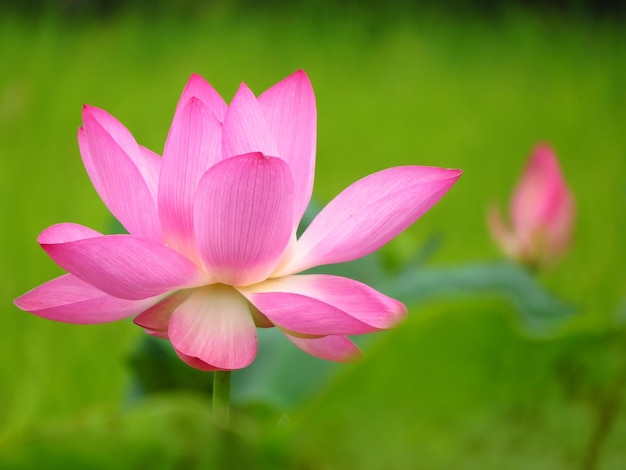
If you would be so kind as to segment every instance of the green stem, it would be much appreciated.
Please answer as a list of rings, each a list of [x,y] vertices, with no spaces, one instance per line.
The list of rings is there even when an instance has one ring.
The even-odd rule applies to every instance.
[[[231,371],[214,371],[213,388],[213,419],[215,424],[220,427],[225,428],[229,427],[230,415],[230,385]]]

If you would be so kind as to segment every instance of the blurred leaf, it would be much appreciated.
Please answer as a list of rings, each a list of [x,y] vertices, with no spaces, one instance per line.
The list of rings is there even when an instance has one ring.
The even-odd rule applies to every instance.
[[[626,456],[619,433],[626,429],[626,410],[618,406],[626,397],[623,378],[626,372],[626,336],[624,332],[583,333],[548,341],[521,336],[504,315],[502,303],[464,300],[460,302],[440,302],[391,332],[358,364],[346,367],[325,393],[315,398],[292,419],[296,426],[291,444],[293,468],[306,469],[452,469],[461,470],[516,469],[551,470],[581,468],[622,469]]]
[[[341,365],[314,357],[302,351],[296,347],[276,328],[258,330],[259,340],[259,352],[254,362],[247,368],[233,372],[231,393],[234,401],[244,402],[258,401],[266,402],[287,410],[291,409],[305,398],[319,393],[327,384],[328,379]]]
[[[233,431],[215,429],[212,424],[210,404],[205,396],[180,392],[156,395],[137,403],[123,412],[107,412],[103,410],[92,410],[84,412],[70,419],[38,423],[27,436],[6,446],[0,445],[0,468],[23,469],[46,468],[127,469],[147,468],[160,469],[182,468],[189,469],[224,468],[269,468],[273,465],[263,463],[264,453],[260,446],[265,442],[265,436],[271,436],[280,415],[270,408],[251,407],[233,410]],[[274,461],[282,456],[274,450],[266,457]]]
[[[512,263],[476,263],[457,267],[435,268],[412,267],[407,269],[397,277],[380,282],[377,287],[383,292],[408,304],[419,306],[437,300],[476,297],[493,297],[505,300],[515,308],[528,331],[535,334],[546,334],[552,332],[575,313],[576,309],[548,292],[524,268]]]
[[[213,374],[198,370],[190,367],[180,360],[167,341],[147,335],[145,335],[138,343],[135,349],[129,356],[128,363],[132,373],[132,377],[127,399],[132,403],[139,400],[146,395],[169,390],[179,390],[196,391],[211,396]]]

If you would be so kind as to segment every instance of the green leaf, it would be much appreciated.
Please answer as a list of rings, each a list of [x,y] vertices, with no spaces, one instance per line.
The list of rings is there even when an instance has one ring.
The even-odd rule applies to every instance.
[[[626,456],[618,433],[626,430],[626,413],[617,406],[625,399],[626,339],[624,332],[581,333],[547,341],[524,336],[510,322],[512,311],[500,302],[472,301],[441,302],[388,334],[359,364],[347,367],[325,392],[311,401],[293,420],[297,426],[289,443],[294,468],[429,469],[486,470],[490,469],[525,470],[587,468],[620,469]]]
[[[376,287],[387,294],[411,305],[420,306],[430,302],[444,299],[479,298],[488,298],[503,299],[515,308],[527,330],[534,334],[546,334],[552,332],[572,316],[577,310],[572,306],[546,291],[527,270],[514,263],[476,263],[461,266],[438,268],[410,267],[398,276],[388,280],[383,280]]]

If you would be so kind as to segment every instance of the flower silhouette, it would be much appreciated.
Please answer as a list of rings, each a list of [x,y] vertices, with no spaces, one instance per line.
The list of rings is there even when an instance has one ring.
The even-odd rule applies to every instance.
[[[278,327],[295,345],[314,356],[337,361],[351,360],[359,351],[348,337],[391,327],[406,315],[405,305],[359,282],[338,276],[299,273],[312,267],[353,260],[377,250],[420,217],[442,197],[460,176],[460,171],[429,167],[409,166],[390,168],[370,175],[354,183],[332,200],[297,240],[296,229],[310,201],[313,187],[316,146],[316,110],[314,92],[304,71],[297,71],[257,97],[242,83],[229,105],[200,75],[191,76],[178,103],[162,157],[141,146],[121,123],[101,109],[85,105],[78,140],[84,165],[100,197],[129,234],[104,235],[86,227],[68,222],[46,228],[37,240],[52,259],[68,273],[31,290],[14,301],[19,308],[53,320],[74,323],[101,323],[130,317],[150,334],[170,341],[177,354],[191,366],[204,370],[234,370],[251,364],[257,352],[256,327]]]

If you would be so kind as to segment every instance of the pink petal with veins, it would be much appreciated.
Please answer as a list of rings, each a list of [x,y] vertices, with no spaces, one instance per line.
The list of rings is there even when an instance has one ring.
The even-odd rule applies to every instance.
[[[207,170],[222,159],[221,136],[221,125],[205,105],[197,97],[191,97],[185,105],[179,105],[166,142],[163,158],[158,195],[160,216],[164,229],[166,243],[195,262],[199,261],[193,226],[193,203],[199,181]]]
[[[232,285],[246,285],[263,280],[274,270],[291,236],[293,224],[293,184],[288,166],[283,160],[256,153],[225,159],[208,170],[200,182],[196,196],[194,209],[196,240],[208,276],[216,282]]]
[[[195,286],[202,283],[202,276],[194,264],[175,251],[161,244],[129,235],[101,235],[94,231],[76,224],[60,224],[49,227],[37,238],[42,247],[58,265],[97,288],[109,294],[123,299],[138,300],[159,295],[178,288]]]
[[[234,289],[223,285],[213,285],[194,290],[189,298],[176,308],[170,317],[168,331],[169,338],[176,351],[192,358],[196,358],[214,368],[228,370],[246,367],[253,361],[257,350],[257,341],[256,328],[245,298]]]
[[[111,212],[131,234],[157,241],[162,241],[162,232],[157,210],[156,195],[160,165],[160,158],[155,154],[140,147],[127,129],[108,113],[97,108],[85,106],[83,112],[84,127],[79,129],[78,138],[81,153],[85,167],[96,190]]]
[[[337,362],[352,362],[361,357],[361,352],[351,340],[344,336],[326,336],[318,338],[306,338],[298,337],[285,333],[285,336],[294,344],[305,352],[319,358]]]
[[[294,213],[294,221],[297,226],[308,205],[312,194],[315,169],[317,118],[315,97],[311,83],[304,71],[299,70],[270,88],[259,96],[258,102],[268,125],[269,131],[276,143],[278,152],[277,156],[285,160],[290,166],[294,181],[295,192]]]
[[[397,322],[406,316],[407,311],[402,303],[380,293],[365,284],[343,277],[327,275],[296,275],[266,281],[256,285],[239,289],[248,299],[255,306],[274,323],[283,329],[307,335],[351,335],[367,333],[394,326]]]
[[[35,288],[16,299],[15,303],[19,308],[44,318],[62,322],[78,324],[94,324],[110,322],[133,316],[158,301],[158,298],[150,298],[142,300],[129,300],[117,298],[109,295],[71,274],[66,274],[49,281]]]
[[[257,99],[248,87],[243,82],[235,95],[226,113],[223,124],[223,150],[225,158],[248,153],[260,152],[267,156],[278,157],[278,150],[260,106]]]
[[[349,261],[370,254],[388,242],[414,222],[429,209],[445,194],[461,175],[461,171],[430,167],[406,166],[387,169],[370,175],[351,185],[329,203],[312,222],[297,243],[291,260],[277,270],[275,277],[299,272],[315,266]]]

